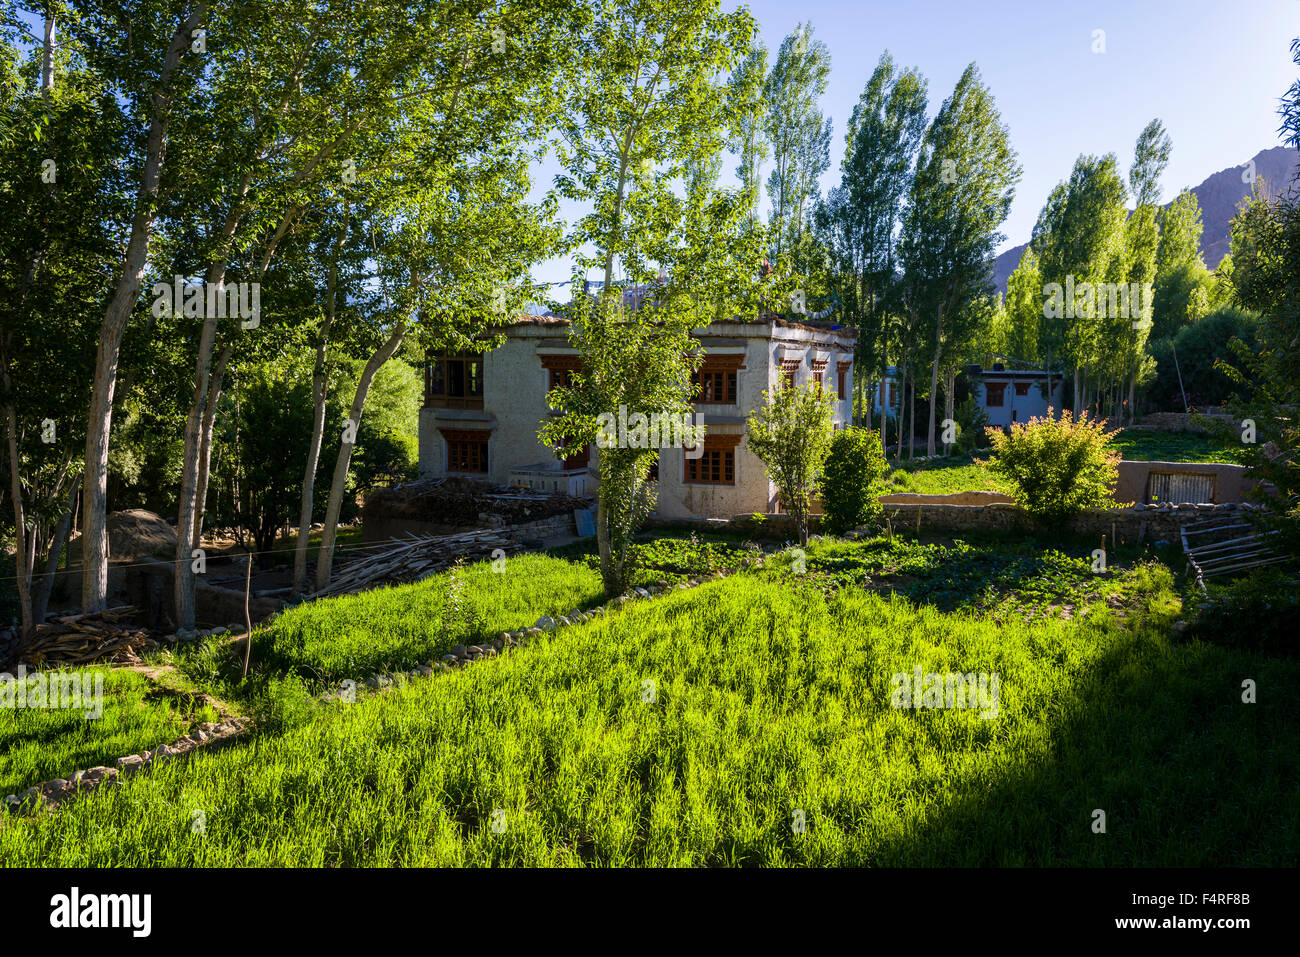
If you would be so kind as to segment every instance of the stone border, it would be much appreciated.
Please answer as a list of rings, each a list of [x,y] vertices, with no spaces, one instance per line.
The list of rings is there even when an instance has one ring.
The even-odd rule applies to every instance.
[[[503,654],[512,648],[525,646],[535,637],[556,631],[562,627],[574,625],[602,617],[635,601],[647,599],[672,592],[688,590],[710,581],[722,579],[735,572],[718,570],[698,578],[674,584],[664,580],[645,587],[635,587],[601,605],[585,611],[575,609],[566,615],[540,617],[533,626],[499,634],[497,638],[484,644],[456,645],[437,659],[419,665],[407,671],[371,675],[357,684],[372,691],[382,691],[411,679],[429,676],[436,672],[447,672],[464,667],[474,662]],[[321,695],[319,700],[339,700],[342,694],[336,690]]]
[[[28,788],[19,795],[8,795],[4,802],[7,809],[34,811],[43,807],[53,808],[79,792],[93,792],[100,787],[114,785],[123,778],[199,748],[229,740],[246,732],[251,725],[246,719],[226,718],[220,723],[203,722],[188,734],[167,745],[118,758],[114,768],[102,766],[77,771],[68,779],[56,778]],[[495,640],[484,645],[457,645],[438,659],[404,672],[372,675],[359,683],[373,691],[383,691],[410,678],[431,676],[434,672],[447,672],[528,644],[534,637],[604,616],[637,600],[690,589],[712,580],[722,579],[732,572],[716,571],[702,577],[675,584],[663,580],[646,587],[638,586],[590,610],[573,610],[566,615],[540,617],[534,626],[500,634]],[[329,691],[318,697],[323,701],[340,699],[340,691]]]
[[[69,779],[56,778],[28,788],[19,795],[8,795],[5,800],[6,809],[34,811],[44,807],[52,808],[81,792],[92,792],[101,787],[114,785],[123,778],[154,765],[158,765],[202,747],[209,746],[241,735],[249,727],[246,719],[228,718],[218,723],[202,722],[188,733],[170,744],[165,744],[152,751],[147,750],[117,758],[115,767],[100,766],[76,771]]]

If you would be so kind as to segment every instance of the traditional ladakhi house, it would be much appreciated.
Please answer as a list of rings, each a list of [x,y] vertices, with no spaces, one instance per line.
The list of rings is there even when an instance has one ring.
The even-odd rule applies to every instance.
[[[765,401],[763,394],[782,380],[799,385],[814,379],[832,394],[836,429],[851,423],[855,329],[825,323],[788,321],[771,315],[756,319],[736,318],[711,324],[694,332],[705,355],[695,378],[697,419],[707,427],[701,455],[678,448],[661,448],[657,469],[657,517],[726,517],[778,511],[776,491],[761,461],[746,448],[745,423],[748,415]],[[580,366],[580,357],[566,336],[568,321],[555,315],[527,316],[492,332],[504,333],[504,344],[485,353],[432,354],[426,364],[425,402],[419,420],[419,465],[421,477],[467,476],[505,485],[519,485],[580,495],[594,492],[597,448],[589,447],[561,460],[538,440],[538,430],[548,414],[546,394]]]
[[[977,405],[986,415],[990,426],[1005,428],[1014,423],[1025,422],[1031,418],[1045,416],[1049,407],[1059,412],[1062,407],[1064,388],[1064,374],[1058,370],[1050,374],[1045,366],[997,356],[987,356],[973,362],[967,366],[967,374]]]

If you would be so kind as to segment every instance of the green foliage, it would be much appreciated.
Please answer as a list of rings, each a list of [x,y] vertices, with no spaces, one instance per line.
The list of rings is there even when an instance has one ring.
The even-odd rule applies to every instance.
[[[1190,596],[1200,607],[1188,635],[1212,643],[1259,650],[1263,653],[1300,656],[1300,647],[1297,643],[1295,625],[1300,613],[1300,590],[1292,569],[1258,568],[1238,580],[1216,581],[1211,579],[1207,585],[1208,601],[1197,593]]]
[[[811,494],[818,482],[831,443],[833,411],[831,398],[816,381],[809,380],[804,386],[792,388],[782,385],[773,391],[764,393],[765,403],[750,414],[746,426],[749,449],[765,464],[768,477],[777,487],[782,505],[794,519],[801,544],[806,541]]]
[[[1187,405],[1194,409],[1221,405],[1236,391],[1233,379],[1218,368],[1219,364],[1239,365],[1231,343],[1236,340],[1253,350],[1257,315],[1250,311],[1228,306],[1219,309],[1178,331],[1172,339],[1154,342],[1151,350],[1156,363],[1156,378],[1147,386],[1147,395],[1157,409],[1184,411],[1184,393]]]
[[[1300,775],[1300,739],[1286,701],[1244,708],[1228,693],[1248,673],[1263,687],[1290,687],[1300,680],[1300,665],[1200,643],[1172,643],[1161,620],[1123,625],[1102,607],[1063,622],[992,621],[844,588],[827,599],[812,588],[742,576],[651,602],[572,628],[506,656],[323,710],[308,724],[284,734],[189,757],[46,815],[10,818],[0,830],[0,858],[15,866],[902,866],[1202,866],[1286,864],[1300,855],[1300,838],[1290,826]],[[924,672],[998,673],[1001,681],[997,717],[981,718],[977,710],[891,708],[896,675]],[[1122,806],[1141,793],[1143,827],[1115,826],[1104,842],[1089,831],[1085,808]],[[188,824],[192,807],[208,808],[207,834],[197,841]],[[794,809],[806,811],[806,834],[791,829]],[[1153,595],[1168,598],[1168,581],[1155,578]],[[505,831],[493,830],[495,808],[504,811]],[[644,701],[646,678],[654,680],[655,699]]]
[[[582,356],[583,367],[547,398],[559,413],[542,424],[540,440],[556,450],[598,442],[602,418],[639,415],[680,418],[693,411],[690,380],[697,344],[689,333],[713,319],[758,306],[753,273],[763,238],[751,220],[753,196],[716,187],[716,160],[729,132],[752,104],[720,78],[737,66],[751,49],[756,25],[747,10],[724,14],[709,0],[675,0],[669,3],[630,2],[600,7],[594,26],[575,43],[571,57],[572,108],[560,120],[559,156],[565,171],[555,181],[562,197],[591,205],[570,236],[579,278],[595,267],[603,272],[596,296],[580,291],[567,308],[570,340]],[[610,593],[622,592],[630,578],[631,538],[653,505],[654,488],[647,479],[660,449],[600,440],[596,526],[603,578]],[[615,271],[646,292],[637,303],[627,301]]]
[[[209,708],[196,708],[188,697],[160,694],[146,677],[130,670],[100,666],[46,670],[47,680],[57,675],[70,675],[103,683],[103,715],[87,720],[85,708],[64,709],[0,708],[0,797],[56,777],[70,777],[75,771],[101,765],[112,765],[118,757],[167,744],[186,734],[193,722],[216,720],[215,712]]]
[[[818,485],[822,500],[827,529],[832,533],[840,534],[865,525],[880,513],[876,486],[890,470],[882,452],[879,432],[851,427],[834,431],[830,448]]]
[[[1044,521],[1057,521],[1089,508],[1113,505],[1110,491],[1116,479],[1120,455],[1109,447],[1116,432],[1107,432],[1103,421],[1090,421],[1085,413],[1076,420],[1068,410],[1055,419],[1050,408],[1045,417],[1013,424],[1008,432],[990,428],[988,432],[993,454],[989,467],[1014,484],[1017,504],[1028,513]]]
[[[957,441],[954,449],[959,453],[967,453],[986,446],[987,441],[986,430],[988,423],[987,415],[973,393],[954,407],[954,419],[958,427]]]
[[[294,673],[317,682],[331,683],[347,678],[359,681],[374,673],[412,666],[438,657],[454,645],[494,639],[500,631],[532,625],[541,615],[555,615],[595,603],[602,593],[599,574],[582,566],[540,555],[519,555],[507,558],[503,572],[495,572],[491,562],[480,562],[412,584],[372,590],[331,600],[308,602],[291,608],[255,632],[252,662],[261,671]]]

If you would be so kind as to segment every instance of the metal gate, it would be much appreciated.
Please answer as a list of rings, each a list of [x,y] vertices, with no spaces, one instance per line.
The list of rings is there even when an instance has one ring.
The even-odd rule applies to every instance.
[[[1214,503],[1215,485],[1215,478],[1214,474],[1153,472],[1149,476],[1147,495],[1147,502],[1196,503]]]

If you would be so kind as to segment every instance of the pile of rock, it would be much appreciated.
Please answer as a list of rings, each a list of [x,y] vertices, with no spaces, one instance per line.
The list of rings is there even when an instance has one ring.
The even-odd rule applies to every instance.
[[[53,807],[80,792],[92,791],[100,787],[113,785],[123,778],[187,753],[195,749],[237,736],[246,730],[246,722],[239,719],[228,718],[219,723],[204,722],[199,724],[188,734],[169,744],[165,744],[152,751],[148,750],[118,758],[114,767],[101,766],[77,771],[68,778],[57,778],[29,788],[18,795],[8,795],[4,802],[7,810],[34,810],[41,807]]]

